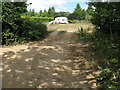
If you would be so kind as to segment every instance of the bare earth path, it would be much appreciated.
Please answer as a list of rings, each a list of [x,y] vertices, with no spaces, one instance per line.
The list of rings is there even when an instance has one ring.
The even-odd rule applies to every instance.
[[[32,42],[22,45],[6,47],[2,48],[2,57],[3,64],[2,62],[3,72],[2,76],[3,78],[3,88],[95,88],[97,87],[96,83],[95,78],[92,74],[92,73],[96,73],[93,66],[91,64],[90,59],[91,55],[89,50],[86,44],[76,42],[77,35],[73,32],[65,32],[58,30],[53,32],[47,37],[47,38],[42,41],[36,42]]]

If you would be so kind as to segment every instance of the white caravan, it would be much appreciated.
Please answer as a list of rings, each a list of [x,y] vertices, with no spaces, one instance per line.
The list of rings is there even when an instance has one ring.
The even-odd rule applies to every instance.
[[[55,21],[57,24],[60,23],[68,23],[68,21],[67,17],[57,17],[56,16]]]

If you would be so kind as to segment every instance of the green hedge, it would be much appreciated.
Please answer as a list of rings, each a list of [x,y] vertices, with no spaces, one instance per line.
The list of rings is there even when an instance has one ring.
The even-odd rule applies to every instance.
[[[40,40],[40,39],[45,37],[47,34],[47,26],[43,24],[39,21],[32,19],[23,19],[23,23],[21,28],[19,29],[22,30],[21,34],[19,35],[25,39],[22,41],[33,41]]]
[[[52,17],[36,17],[34,16],[30,17],[26,16],[22,16],[23,19],[27,18],[32,19],[43,22],[48,22],[54,20],[54,18]]]
[[[92,18],[92,22],[98,29],[99,30],[105,33],[112,34],[110,33],[114,34],[118,34],[119,36],[120,32],[119,26],[120,24],[120,2],[115,3],[117,2],[103,2],[105,3],[101,2],[92,2],[91,4],[92,4],[94,8],[95,6],[95,13],[94,13]]]
[[[2,32],[2,44],[7,45],[11,45],[16,44],[23,43],[31,41],[36,41],[40,40],[46,36],[48,32],[47,31],[47,26],[43,24],[39,21],[32,19],[34,20],[30,19],[26,18],[28,19],[21,19],[20,23],[22,24],[18,27],[17,32],[13,32],[9,29],[6,29],[6,30]]]
[[[1,3],[2,5],[2,23],[1,21],[2,25],[2,34],[1,32],[2,36],[2,44],[11,45],[9,44],[17,43],[20,37],[19,38],[19,33],[22,31],[18,28],[23,27],[21,26],[22,24],[21,14],[26,12],[27,11],[27,7],[25,2],[3,2]]]
[[[69,23],[80,23],[82,21],[78,20],[68,20]]]

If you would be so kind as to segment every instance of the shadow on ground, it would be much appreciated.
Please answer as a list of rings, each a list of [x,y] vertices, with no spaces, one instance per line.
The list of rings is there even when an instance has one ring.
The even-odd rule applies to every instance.
[[[96,83],[95,78],[92,74],[94,73],[95,74],[96,72],[90,61],[91,58],[90,53],[88,49],[87,44],[77,43],[75,41],[78,35],[72,32],[60,31],[54,31],[44,40],[43,41],[31,42],[24,45],[20,45],[16,46],[3,48],[2,59],[2,63],[3,71],[2,75],[3,81],[3,88],[95,88],[97,87]]]

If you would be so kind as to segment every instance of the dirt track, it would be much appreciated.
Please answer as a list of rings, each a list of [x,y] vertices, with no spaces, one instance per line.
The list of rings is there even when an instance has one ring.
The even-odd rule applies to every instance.
[[[77,35],[73,32],[65,32],[58,30],[60,31],[55,31],[50,34],[47,38],[42,41],[36,42],[32,42],[22,45],[7,47],[2,48],[2,54],[3,60],[2,58],[3,64],[3,75],[2,73],[3,79],[3,88],[93,88],[97,87],[96,83],[95,78],[92,74],[93,73],[95,74],[96,72],[91,64],[91,54],[86,44],[76,42]]]

